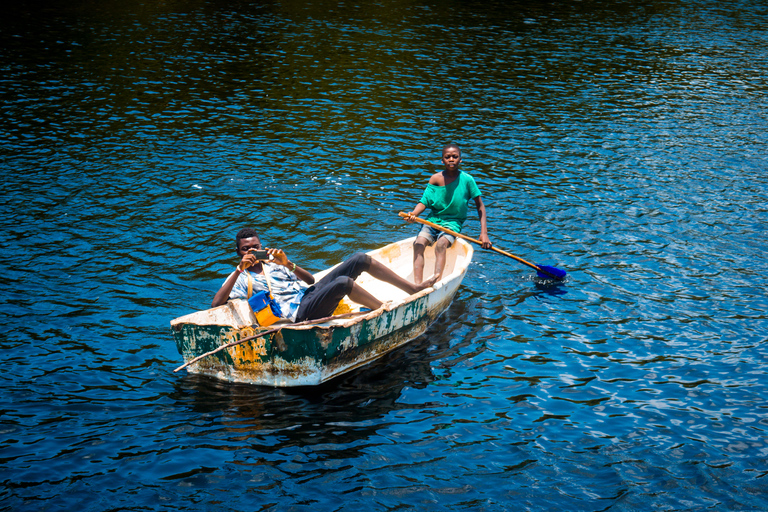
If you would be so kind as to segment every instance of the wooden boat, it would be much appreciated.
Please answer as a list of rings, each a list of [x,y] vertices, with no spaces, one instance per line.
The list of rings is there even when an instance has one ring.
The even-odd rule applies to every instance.
[[[364,273],[355,281],[385,304],[375,311],[361,311],[361,306],[345,298],[334,313],[344,315],[311,325],[300,325],[282,321],[269,327],[281,327],[280,331],[260,337],[255,336],[261,331],[246,300],[233,300],[222,306],[180,317],[170,323],[179,352],[187,362],[227,344],[251,337],[248,341],[218,351],[187,366],[187,371],[233,382],[282,387],[316,385],[369,363],[422,334],[433,321],[448,308],[462,281],[473,256],[473,247],[458,238],[448,252],[443,278],[432,287],[411,295]],[[407,279],[413,280],[412,237],[386,246],[367,253]],[[430,276],[434,270],[434,250],[426,248],[424,276]],[[315,274],[317,282],[331,269]]]

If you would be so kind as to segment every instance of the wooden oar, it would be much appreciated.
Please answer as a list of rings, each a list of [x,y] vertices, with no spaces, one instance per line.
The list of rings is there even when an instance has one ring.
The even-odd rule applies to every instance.
[[[549,277],[556,280],[563,280],[567,274],[566,271],[555,267],[533,264],[519,257],[493,246],[492,245],[491,250],[512,258],[536,270],[540,277]],[[439,225],[415,216],[413,220],[417,222],[437,229],[456,237],[470,241],[482,246],[482,242],[478,240],[465,235],[460,234]],[[401,212],[398,215],[404,218],[408,218],[408,214]]]

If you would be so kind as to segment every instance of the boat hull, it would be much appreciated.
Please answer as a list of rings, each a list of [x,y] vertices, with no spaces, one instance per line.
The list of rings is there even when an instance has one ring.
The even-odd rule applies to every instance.
[[[462,240],[453,245],[453,272],[433,287],[410,296],[396,298],[379,309],[356,317],[329,321],[318,325],[300,326],[287,325],[278,332],[249,340],[206,357],[188,366],[188,372],[206,375],[227,381],[279,387],[316,385],[371,362],[417,337],[448,308],[461,283],[472,255],[472,248]],[[256,335],[258,329],[246,300],[234,300],[223,306],[174,320],[172,327],[177,346],[186,362],[223,345]],[[401,275],[412,266],[412,255],[408,249],[412,238],[369,253],[374,257],[401,269]],[[363,278],[361,286],[374,287],[373,283]],[[395,262],[386,255],[399,251]],[[406,257],[411,258],[406,267],[402,262]],[[373,292],[388,293],[385,288]]]

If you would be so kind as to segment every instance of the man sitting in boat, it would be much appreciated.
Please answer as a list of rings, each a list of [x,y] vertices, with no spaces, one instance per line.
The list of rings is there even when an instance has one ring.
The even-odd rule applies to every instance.
[[[401,277],[384,265],[364,253],[357,253],[338,266],[316,283],[313,275],[290,260],[282,249],[265,248],[270,260],[258,259],[254,251],[263,249],[257,233],[253,228],[243,228],[236,234],[236,251],[241,260],[236,269],[225,281],[212,300],[212,307],[220,306],[230,299],[248,299],[249,280],[252,292],[267,291],[271,286],[271,293],[281,309],[283,316],[295,322],[310,320],[331,316],[341,300],[347,296],[353,301],[372,310],[378,309],[383,304],[354,281],[364,271],[375,278],[393,285],[410,294],[432,286],[438,279],[436,275],[419,284],[415,284]]]

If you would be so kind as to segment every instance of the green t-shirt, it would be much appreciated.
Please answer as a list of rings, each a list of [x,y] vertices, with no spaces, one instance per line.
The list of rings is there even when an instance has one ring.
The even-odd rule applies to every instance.
[[[460,233],[462,225],[467,217],[468,201],[482,195],[473,177],[465,172],[460,171],[458,178],[446,186],[428,185],[424,192],[420,202],[432,210],[426,220]]]

